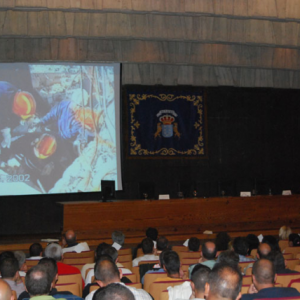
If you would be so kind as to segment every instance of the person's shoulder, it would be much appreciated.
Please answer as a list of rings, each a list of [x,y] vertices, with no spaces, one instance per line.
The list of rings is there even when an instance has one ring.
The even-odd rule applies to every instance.
[[[142,289],[138,289],[134,287],[129,286],[127,285],[126,287],[131,290],[134,295],[135,295],[135,299],[150,299],[152,300],[151,295],[150,297],[149,293]]]
[[[57,294],[52,296],[57,300],[60,299],[65,299],[70,300],[74,299],[75,300],[79,300],[84,299],[80,297],[72,294]]]

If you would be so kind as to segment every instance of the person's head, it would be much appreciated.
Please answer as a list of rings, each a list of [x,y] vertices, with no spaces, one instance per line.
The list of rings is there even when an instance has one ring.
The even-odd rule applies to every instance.
[[[45,257],[49,257],[52,258],[57,261],[61,261],[62,259],[63,252],[62,251],[62,247],[59,245],[55,243],[50,243],[45,249]]]
[[[69,230],[65,232],[64,236],[65,240],[68,245],[71,245],[76,243],[76,235],[74,231],[73,230]]]
[[[123,246],[125,239],[125,235],[120,231],[116,231],[112,232],[112,238],[113,242],[118,244],[122,246]]]
[[[189,240],[188,245],[188,249],[191,251],[195,252],[199,251],[200,245],[200,241],[199,239],[195,237],[191,237]]]
[[[268,243],[270,246],[273,252],[274,251],[280,251],[280,247],[279,246],[278,241],[274,236],[270,235],[267,235],[263,237],[262,243]]]
[[[236,267],[238,267],[239,259],[239,255],[233,251],[232,250],[229,250],[221,252],[219,256],[218,257],[220,263],[226,263],[232,265]]]
[[[95,278],[95,279],[100,287],[103,287],[111,283],[115,283],[120,282],[120,278],[122,277],[122,274],[120,274],[119,270],[115,263],[114,264],[113,260],[108,257],[100,257],[100,258],[96,263],[94,268]]]
[[[213,260],[216,256],[217,251],[216,246],[214,242],[208,242],[210,241],[206,242],[205,242],[202,247],[202,255],[204,259],[209,260]]]
[[[223,251],[228,250],[228,245],[231,240],[231,239],[227,232],[219,232],[216,237],[215,243],[216,245],[217,251]]]
[[[247,242],[246,238],[242,237],[238,237],[234,239],[233,244],[233,248],[236,253],[240,255],[246,256],[248,252],[249,246],[248,242]]]
[[[205,286],[208,281],[208,277],[211,270],[210,269],[210,268],[201,264],[199,264],[194,267],[194,268],[191,275],[191,285],[192,289],[195,293],[195,298],[204,298]]]
[[[17,277],[18,276],[19,266],[18,260],[14,257],[15,258],[6,258],[0,261],[0,272],[3,279],[13,279]]]
[[[0,300],[13,300],[14,298],[12,294],[12,291],[10,287],[4,280],[0,279]]]
[[[93,300],[112,300],[110,299],[119,300],[135,300],[135,298],[132,292],[126,287],[120,284],[116,283],[112,283],[108,285],[107,286],[97,290],[93,297]]]
[[[35,256],[42,256],[43,249],[40,243],[35,243],[30,246],[29,251],[30,257]]]
[[[103,254],[103,250],[112,246],[104,242],[102,243],[100,243],[97,247],[95,251],[95,260],[99,260],[97,259]]]
[[[300,238],[298,234],[293,233],[289,235],[289,246],[295,247],[300,246]]]
[[[272,250],[270,245],[267,243],[262,243],[258,246],[257,253],[257,258],[260,259],[264,258],[268,258]]]
[[[259,240],[257,236],[253,234],[248,234],[246,238],[247,241],[249,245],[248,254],[249,255],[250,255],[252,250],[255,249],[257,249],[259,245]]]
[[[253,284],[258,291],[264,288],[274,286],[275,281],[276,279],[275,268],[274,263],[267,259],[260,259],[253,264],[252,273]]]
[[[160,251],[167,250],[169,245],[169,242],[167,238],[163,236],[160,236],[157,240],[157,250]]]
[[[142,240],[142,250],[144,254],[151,254],[153,253],[154,245],[153,240],[150,238],[146,238]]]
[[[46,258],[42,258],[39,262],[38,265],[41,265],[45,267],[49,275],[52,282],[55,283],[58,278],[58,270],[56,261],[52,258],[44,257]]]
[[[0,256],[0,261],[7,258],[13,258],[15,257],[13,252],[11,251],[5,251],[1,253]]]
[[[110,256],[112,260],[116,263],[118,256],[118,252],[115,248],[110,246],[111,247],[106,248],[102,251],[102,255],[106,255]]]
[[[287,226],[282,226],[279,230],[279,239],[282,240],[286,240],[290,237],[289,236],[292,232],[291,228]]]
[[[169,250],[167,250],[163,252],[162,258],[162,262],[164,270],[168,273],[168,276],[173,275],[179,274],[180,268],[180,259],[178,255],[175,251]]]
[[[26,273],[25,281],[25,285],[28,292],[31,297],[35,296],[44,295],[48,295],[51,290],[52,286],[52,281],[50,277],[50,275],[47,271],[46,267],[42,265],[37,265],[33,267]]]
[[[146,231],[146,236],[151,239],[151,240],[156,241],[158,236],[158,232],[156,228],[149,227]]]
[[[27,268],[28,270],[26,263],[26,256],[24,252],[22,251],[15,251],[14,254],[15,258],[18,260],[19,266],[19,270],[26,272],[27,272]]]
[[[211,299],[220,299],[224,300],[226,299],[235,300],[240,298],[240,294],[242,283],[242,274],[238,268],[228,264],[222,263],[217,263],[212,270],[209,275],[208,282],[206,285],[205,291],[206,299],[210,300]]]

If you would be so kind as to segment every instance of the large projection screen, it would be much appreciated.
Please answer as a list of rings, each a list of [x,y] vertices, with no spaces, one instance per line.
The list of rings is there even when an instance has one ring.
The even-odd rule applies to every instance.
[[[7,64],[0,64],[0,195],[16,195],[91,192],[101,191],[101,180],[115,180],[117,190],[122,190],[121,174],[120,147],[120,64],[88,63],[15,63]]]

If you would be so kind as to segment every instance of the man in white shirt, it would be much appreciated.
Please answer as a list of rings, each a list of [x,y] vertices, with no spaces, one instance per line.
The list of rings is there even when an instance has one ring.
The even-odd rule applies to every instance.
[[[135,298],[135,300],[152,300],[151,296],[145,291],[141,289],[137,289],[129,286],[126,286],[120,281],[122,277],[122,272],[120,272],[115,263],[111,260],[105,259],[107,260],[99,260],[96,265],[95,268],[95,277],[96,281],[100,287],[104,287],[112,283],[117,283],[123,285],[130,290],[133,294]],[[85,299],[86,300],[92,300],[96,290],[90,293]]]
[[[142,248],[144,255],[144,256],[139,257],[135,258],[132,262],[132,265],[133,267],[138,266],[139,262],[142,261],[159,260],[159,256],[153,254],[154,252],[154,245],[153,241],[149,238],[145,238],[142,242]]]
[[[40,243],[34,243],[30,246],[29,251],[29,253],[30,257],[26,259],[29,260],[39,260],[43,258],[42,256],[43,252],[43,249]]]
[[[119,264],[118,261],[118,254],[117,250],[113,247],[112,246],[108,248],[107,248],[102,251],[102,255],[108,255],[122,272],[123,276],[129,275],[133,273],[128,269],[124,268],[123,265]],[[92,278],[94,275],[94,268],[88,272],[88,273],[86,277],[85,282],[86,285],[91,283],[92,282]]]
[[[77,243],[76,239],[76,235],[74,231],[72,230],[68,230],[64,235],[62,242],[62,245],[67,247],[63,248],[63,253],[70,252],[75,252],[80,253],[84,251],[89,251],[90,249],[87,243],[86,242],[78,243]]]

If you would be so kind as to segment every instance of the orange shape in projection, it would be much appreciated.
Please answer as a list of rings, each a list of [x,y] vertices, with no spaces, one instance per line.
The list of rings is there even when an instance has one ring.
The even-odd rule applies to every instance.
[[[34,148],[34,153],[38,158],[43,159],[47,158],[53,154],[56,151],[57,147],[57,143],[55,137],[54,137],[51,135],[47,134],[43,134],[37,143]]]
[[[82,124],[84,124],[84,127],[91,131],[94,131],[95,129],[95,125],[97,126],[98,121],[99,117],[99,114],[93,111],[89,108],[80,108],[76,110],[75,115],[76,120]]]
[[[27,92],[20,91],[15,94],[13,104],[13,108],[12,108],[14,113],[19,116],[23,119],[26,119],[34,115],[36,111],[36,102],[34,98],[31,94]]]

